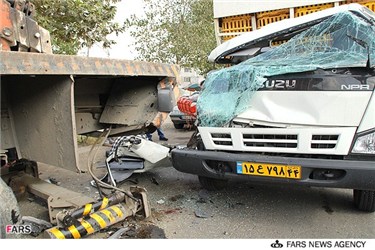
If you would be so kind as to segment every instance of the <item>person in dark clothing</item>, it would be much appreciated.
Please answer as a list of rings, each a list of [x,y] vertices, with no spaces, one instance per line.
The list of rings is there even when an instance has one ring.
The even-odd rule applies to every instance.
[[[159,140],[162,141],[168,141],[168,138],[166,138],[162,130],[160,129],[162,128],[156,128],[157,134],[158,132]],[[146,133],[147,139],[151,141],[152,141],[152,134],[150,133]]]

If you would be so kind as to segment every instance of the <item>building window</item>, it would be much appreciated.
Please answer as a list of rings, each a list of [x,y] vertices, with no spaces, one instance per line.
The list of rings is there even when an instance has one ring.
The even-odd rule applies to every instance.
[[[192,72],[192,69],[190,68],[184,68],[184,72],[188,73]]]
[[[191,81],[191,77],[184,77],[184,82],[190,82]]]

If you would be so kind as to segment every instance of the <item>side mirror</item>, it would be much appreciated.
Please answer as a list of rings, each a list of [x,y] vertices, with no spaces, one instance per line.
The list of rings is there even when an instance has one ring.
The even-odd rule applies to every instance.
[[[168,113],[172,111],[176,103],[174,93],[172,88],[170,87],[165,87],[167,88],[162,88],[158,89],[158,111],[161,112],[168,112]]]

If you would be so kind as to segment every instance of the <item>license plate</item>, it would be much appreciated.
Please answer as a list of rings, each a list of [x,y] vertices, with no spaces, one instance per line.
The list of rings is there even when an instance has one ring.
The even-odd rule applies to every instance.
[[[263,176],[283,178],[294,179],[301,179],[301,166],[291,165],[285,165],[265,163],[243,162],[237,162],[237,174],[252,175],[259,176]]]

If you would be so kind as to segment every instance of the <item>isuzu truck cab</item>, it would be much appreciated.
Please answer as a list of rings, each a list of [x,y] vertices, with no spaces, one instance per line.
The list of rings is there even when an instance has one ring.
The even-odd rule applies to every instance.
[[[186,148],[173,149],[172,154],[173,166],[180,171],[197,175],[202,186],[209,190],[224,188],[230,178],[240,178],[253,182],[353,189],[354,204],[358,209],[369,212],[375,212],[375,13],[360,4],[351,4],[328,9],[307,15],[270,24],[260,29],[240,35],[219,45],[209,56],[210,61],[232,66],[210,73],[207,77],[197,103],[197,129]]]

